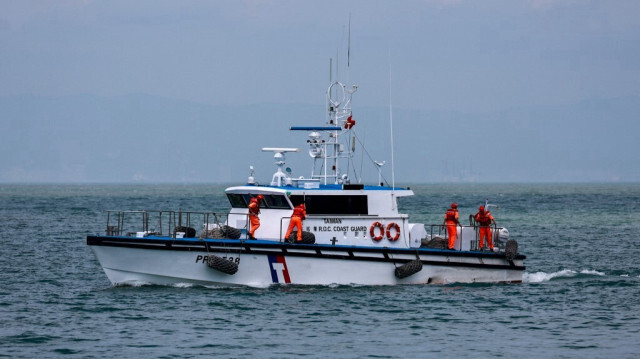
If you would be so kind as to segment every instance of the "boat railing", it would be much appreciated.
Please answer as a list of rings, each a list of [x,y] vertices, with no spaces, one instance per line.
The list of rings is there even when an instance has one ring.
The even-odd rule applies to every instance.
[[[107,236],[127,236],[132,237],[165,236],[169,236],[173,238],[192,238],[196,237],[201,238],[207,238],[220,237],[214,229],[219,229],[227,223],[228,214],[210,212],[143,210],[107,210],[107,226],[105,232]]]
[[[479,250],[479,230],[481,226],[477,224],[471,224],[469,225],[456,225],[456,227],[461,229],[457,234],[456,243],[454,249],[458,250],[462,250],[462,245],[466,239],[470,241],[470,250]],[[446,244],[448,242],[448,233],[446,229],[447,226],[442,224],[431,224],[430,227],[429,238],[439,237],[444,239]],[[504,243],[498,240],[500,231],[504,227],[499,227],[495,224],[490,225],[492,239],[495,247],[502,249],[504,248]],[[464,229],[473,229],[471,238],[469,238],[469,232]],[[488,244],[484,245],[488,247]]]
[[[288,240],[285,238],[283,239],[285,233],[282,232],[287,231],[288,227],[288,225],[287,224],[287,229],[284,229],[284,220],[289,220],[293,217],[290,216],[288,217],[281,217],[280,220],[280,224],[279,229],[280,227],[279,240],[280,242]]]

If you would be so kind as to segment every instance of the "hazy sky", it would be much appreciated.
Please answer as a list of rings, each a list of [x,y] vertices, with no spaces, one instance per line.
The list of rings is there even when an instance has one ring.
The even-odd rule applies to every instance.
[[[351,79],[361,85],[360,101],[368,105],[387,103],[388,69],[391,62],[395,104],[400,107],[477,110],[509,108],[522,105],[566,104],[590,98],[605,98],[640,94],[640,1],[461,1],[101,1],[79,0],[46,1],[2,0],[0,4],[0,95],[25,94],[52,95],[83,94],[112,95],[144,93],[213,104],[282,102],[315,104],[324,100],[322,90],[328,81],[328,59],[346,50],[348,18],[351,13]]]
[[[49,1],[0,0],[0,96],[32,95],[50,97],[82,95],[111,96],[143,94],[210,105],[279,104],[323,105],[329,74],[329,57],[339,62],[340,77],[360,85],[354,106],[387,107],[390,79],[394,108],[421,111],[443,110],[477,114],[521,108],[545,108],[575,104],[584,101],[625,97],[640,98],[640,1],[537,0],[525,1],[471,1],[457,0],[389,1],[118,1],[67,0]],[[349,73],[345,69],[349,16],[351,20],[351,52]],[[0,117],[5,131],[11,132],[6,117]]]

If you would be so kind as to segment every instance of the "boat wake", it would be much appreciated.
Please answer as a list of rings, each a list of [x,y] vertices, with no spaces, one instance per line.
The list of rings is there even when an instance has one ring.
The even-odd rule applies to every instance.
[[[114,286],[117,287],[139,287],[150,286],[154,286],[154,284],[149,282],[143,281],[127,281],[129,282],[118,283],[114,283]]]
[[[569,269],[565,269],[560,271],[551,273],[541,272],[531,273],[525,272],[523,276],[523,283],[538,283],[545,282],[556,279],[567,278],[574,278],[580,276],[604,276],[605,273],[594,270],[583,270],[579,272]]]

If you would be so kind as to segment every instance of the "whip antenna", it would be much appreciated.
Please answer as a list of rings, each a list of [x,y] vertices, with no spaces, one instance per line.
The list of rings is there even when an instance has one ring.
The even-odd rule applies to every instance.
[[[351,18],[351,14],[349,14],[349,18],[348,39],[348,45],[347,62],[347,66],[349,69],[350,63],[350,32]]]
[[[391,92],[392,94],[391,87],[392,79],[391,72],[390,53],[389,49],[389,111],[390,125],[391,159],[392,183],[392,209],[395,209],[394,191],[395,187],[395,178],[394,157],[394,147],[393,124],[392,101]]]

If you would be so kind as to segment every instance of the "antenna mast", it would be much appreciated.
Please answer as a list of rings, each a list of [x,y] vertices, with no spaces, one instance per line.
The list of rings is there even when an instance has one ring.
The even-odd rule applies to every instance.
[[[324,126],[292,126],[290,130],[301,130],[310,131],[308,142],[309,146],[309,154],[314,160],[311,177],[325,184],[340,184],[352,182],[348,174],[352,157],[355,152],[355,134],[352,129],[356,122],[352,119],[352,96],[359,86],[344,83],[339,81],[340,68],[339,63],[340,50],[336,50],[336,65],[334,69],[332,57],[329,62],[329,76],[330,84],[326,91],[326,122]],[[349,76],[350,58],[350,17],[349,20],[349,33],[347,57],[347,76]],[[349,140],[346,144],[341,142],[340,138],[342,134],[347,134]],[[341,159],[346,159],[346,171],[340,167]],[[316,173],[317,163],[321,163],[320,169]],[[333,73],[335,69],[336,75],[334,80]],[[358,176],[354,173],[357,181]]]

